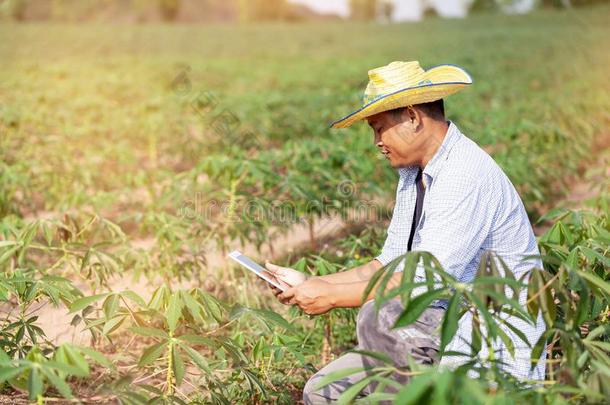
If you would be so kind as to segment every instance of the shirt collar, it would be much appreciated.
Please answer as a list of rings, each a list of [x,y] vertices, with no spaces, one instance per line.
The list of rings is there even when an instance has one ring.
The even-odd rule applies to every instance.
[[[449,126],[442,143],[432,158],[423,170],[423,174],[427,175],[426,180],[431,183],[438,173],[442,166],[442,163],[447,159],[452,148],[462,136],[458,128],[452,121],[448,121]],[[401,184],[400,189],[404,189],[408,185],[413,184],[417,175],[418,170],[418,166],[409,166],[411,167],[399,168],[398,171]]]

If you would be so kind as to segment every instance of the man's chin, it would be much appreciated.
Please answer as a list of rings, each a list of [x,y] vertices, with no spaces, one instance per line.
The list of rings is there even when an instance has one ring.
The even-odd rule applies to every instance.
[[[396,163],[392,161],[390,161],[390,164],[393,169],[398,169],[405,168],[409,167],[409,165],[404,163],[398,162]]]

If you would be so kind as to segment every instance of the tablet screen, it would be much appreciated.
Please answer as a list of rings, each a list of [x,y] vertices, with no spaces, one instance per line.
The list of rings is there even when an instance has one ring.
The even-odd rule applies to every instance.
[[[283,291],[285,290],[281,285],[271,278],[265,273],[266,271],[264,268],[237,250],[231,252],[228,256],[232,259],[256,274],[261,278],[276,287]]]

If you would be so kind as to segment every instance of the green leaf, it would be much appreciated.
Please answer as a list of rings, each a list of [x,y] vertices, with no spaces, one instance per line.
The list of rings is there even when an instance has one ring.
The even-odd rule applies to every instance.
[[[266,346],[265,341],[263,337],[261,337],[256,343],[252,349],[251,354],[251,358],[254,362],[258,361],[262,359],[264,354],[264,350]]]
[[[610,366],[607,364],[605,364],[595,360],[592,360],[591,365],[592,363],[593,368],[597,370],[598,372],[603,373],[606,377],[610,377]]]
[[[73,397],[72,392],[68,384],[61,378],[51,369],[48,369],[44,367],[41,370],[53,387],[55,387],[61,395],[65,398],[70,399]]]
[[[106,297],[111,293],[102,293],[104,294],[99,294],[91,296],[83,297],[73,301],[69,308],[70,309],[69,313],[73,313],[80,310],[101,299]]]
[[[157,310],[161,310],[163,305],[169,294],[169,291],[166,285],[162,285],[154,291],[151,297],[147,306],[151,309]]]
[[[444,315],[442,323],[441,332],[441,337],[440,352],[442,353],[447,345],[451,340],[454,336],[458,328],[459,313],[461,298],[462,300],[461,294],[455,293],[454,294],[449,301],[447,310]]]
[[[0,383],[4,382],[16,376],[22,372],[25,368],[26,367],[21,366],[17,367],[13,367],[12,365],[7,366],[3,364],[0,367]]]
[[[7,261],[19,250],[20,246],[21,245],[19,245],[7,250],[3,253],[0,256],[0,265]]]
[[[138,363],[139,366],[144,366],[152,363],[158,359],[161,355],[167,346],[167,342],[162,342],[153,345],[149,347],[143,352],[141,357]]]
[[[169,338],[169,335],[164,331],[159,329],[146,327],[130,327],[129,330],[139,335],[149,337],[156,337],[160,338],[165,339]]]
[[[498,318],[502,324],[506,326],[508,328],[519,337],[521,341],[527,345],[529,347],[531,347],[531,344],[525,334],[519,329],[510,323],[508,319],[506,320],[499,318]]]
[[[125,290],[120,293],[120,295],[134,302],[140,306],[140,307],[144,307],[147,305],[146,304],[143,298],[141,297],[136,293],[130,290]]]
[[[111,294],[106,297],[102,306],[103,311],[107,319],[111,319],[114,315],[118,309],[119,305],[119,298],[118,294]]]
[[[86,355],[99,364],[103,366],[108,368],[113,367],[113,364],[102,354],[90,348],[86,347],[78,347],[79,350]]]
[[[586,271],[577,270],[577,274],[589,282],[589,284],[604,292],[606,294],[610,295],[610,284],[594,274]]]
[[[0,363],[10,363],[11,361],[11,359],[4,350],[0,350]],[[0,364],[0,368],[1,367],[7,364]]]
[[[506,333],[501,327],[497,327],[497,332],[500,337],[500,338],[504,343],[507,349],[513,358],[514,358],[515,354],[515,348],[513,340]]]
[[[389,265],[383,267],[375,272],[369,280],[369,281],[365,289],[361,298],[362,302],[366,302],[371,292],[383,275],[387,273],[387,268]]]
[[[78,376],[84,377],[88,375],[88,373],[84,373],[79,367],[64,362],[60,362],[55,360],[50,360],[44,363],[46,366],[54,368],[62,372],[67,375]]]
[[[265,394],[266,391],[263,385],[257,376],[247,369],[241,369],[241,373],[245,376],[253,392],[256,387],[261,393]]]
[[[431,389],[432,375],[428,374],[414,377],[405,387],[397,393],[394,404],[407,405],[425,403],[427,402],[421,398]]]
[[[606,342],[598,341],[587,341],[587,343],[585,344],[595,346],[604,351],[608,353],[610,353],[610,343]],[[610,364],[610,361],[607,363]]]
[[[513,278],[509,278],[488,276],[485,276],[480,278],[473,280],[471,284],[474,285],[486,284],[497,285],[505,285],[509,286],[513,288],[522,288],[526,285],[524,283]]]
[[[200,369],[208,374],[212,374],[210,369],[207,361],[199,352],[192,348],[184,344],[181,344],[181,347],[196,365]]]
[[[252,309],[252,312],[259,316],[259,317],[277,325],[288,330],[295,330],[293,326],[284,318],[280,315],[275,312],[270,310],[260,309]]]
[[[536,295],[543,284],[539,283],[543,280],[539,274],[540,270],[534,270],[530,273],[530,277],[528,285],[527,300],[527,308],[528,312],[532,318],[537,319],[538,313],[540,308],[538,299],[532,299]]]
[[[179,320],[181,316],[182,307],[183,305],[179,292],[174,292],[170,297],[169,303],[165,313],[169,330],[171,332],[175,331]]]
[[[40,374],[40,368],[34,367],[30,369],[27,386],[28,390],[28,396],[30,400],[35,400],[40,395],[42,395],[43,391],[43,382],[42,378]]]
[[[434,390],[432,394],[431,403],[435,405],[442,405],[450,403],[452,399],[449,394],[450,392],[449,387],[452,381],[452,374],[448,372],[442,372],[436,375],[436,380],[434,383]]]
[[[173,371],[176,381],[177,386],[181,385],[185,372],[185,368],[183,360],[179,352],[177,345],[173,344],[172,347],[172,367]]]
[[[553,327],[556,317],[556,305],[555,305],[550,287],[547,287],[538,297],[539,304],[541,309],[543,318],[548,328]]]
[[[360,392],[365,388],[375,379],[376,375],[372,375],[366,377],[351,385],[342,393],[337,402],[337,405],[345,405],[352,404]]]
[[[122,316],[120,315],[107,321],[104,325],[102,332],[105,335],[112,333],[118,329],[126,319],[126,316]]]
[[[178,339],[188,343],[197,344],[208,346],[213,346],[214,342],[212,339],[202,336],[189,334],[185,334],[178,337],[176,338]]]
[[[67,344],[60,346],[64,351],[70,363],[77,367],[82,373],[75,375],[84,377],[89,374],[89,366],[85,358],[71,346]]]
[[[610,259],[604,256],[598,252],[585,246],[581,246],[580,248],[583,253],[591,262],[595,262],[597,260],[601,262],[603,266],[607,267],[606,268],[610,267]]]
[[[530,316],[523,307],[517,300],[510,298],[503,294],[499,294],[494,291],[487,291],[486,293],[491,297],[495,299],[495,303],[502,306],[497,310],[507,313],[533,325],[534,322]]]
[[[195,321],[195,322],[204,323],[203,310],[201,304],[196,301],[190,293],[186,292],[181,296],[189,312]]]
[[[436,290],[428,291],[418,296],[411,300],[398,318],[393,327],[393,328],[404,327],[411,324],[417,320],[421,315],[430,305],[434,301],[440,298],[447,290],[447,288],[442,288]]]
[[[474,310],[472,317],[472,323],[471,340],[470,344],[472,353],[476,353],[480,352],[482,345],[482,337],[480,319],[477,310]]]
[[[204,306],[207,312],[212,315],[215,320],[220,323],[223,318],[223,308],[221,304],[217,299],[202,291],[198,288],[197,292],[200,297],[204,302]]]
[[[314,390],[317,391],[330,384],[336,381],[342,380],[344,378],[360,372],[367,371],[371,369],[371,367],[353,367],[349,368],[345,368],[338,370],[334,371],[323,376],[314,387]]]
[[[531,368],[532,370],[537,366],[542,354],[546,347],[547,339],[552,335],[553,331],[551,328],[542,334],[532,349],[531,356]]]

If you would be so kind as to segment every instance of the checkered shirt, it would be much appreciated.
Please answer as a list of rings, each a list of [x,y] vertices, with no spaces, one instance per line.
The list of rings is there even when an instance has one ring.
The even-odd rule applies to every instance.
[[[461,282],[470,283],[475,276],[481,256],[487,249],[497,253],[518,278],[533,267],[542,267],[540,260],[525,257],[539,255],[536,239],[522,202],[512,183],[493,159],[474,142],[462,134],[455,124],[450,121],[448,130],[438,150],[423,170],[423,179],[426,189],[422,214],[413,238],[413,251],[428,251],[437,258],[445,270]],[[416,199],[416,185],[417,167],[400,168],[394,211],[384,246],[377,260],[384,265],[406,252]],[[544,380],[545,365],[543,356],[536,367],[530,371],[531,348],[509,329],[502,327],[515,344],[515,358],[511,356],[506,347],[499,341],[494,344],[495,357],[504,362],[506,371],[523,380]],[[458,332],[445,350],[470,353],[468,343],[471,338],[471,316],[468,312],[460,321]],[[513,317],[506,319],[524,333],[533,347],[544,330],[544,323],[539,315],[537,325],[531,325]],[[466,358],[447,356],[441,359],[441,365],[452,367],[462,363]],[[425,280],[421,267],[416,273],[416,280]],[[526,291],[518,298],[523,305],[526,300]],[[486,348],[480,352],[480,359],[487,358]],[[436,306],[446,306],[446,302],[436,302]]]

